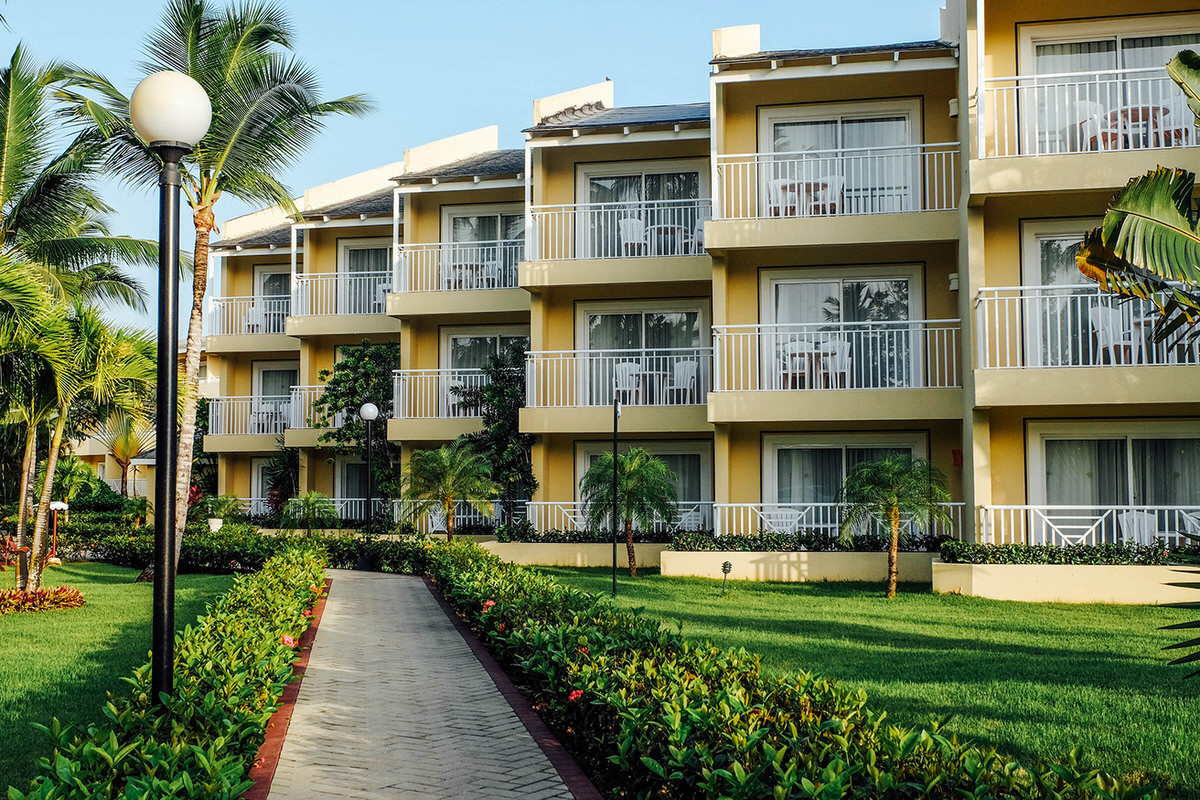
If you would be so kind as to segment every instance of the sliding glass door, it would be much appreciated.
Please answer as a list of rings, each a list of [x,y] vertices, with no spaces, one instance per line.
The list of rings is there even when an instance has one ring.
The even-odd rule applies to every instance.
[[[701,309],[658,309],[586,312],[585,319],[587,350],[584,391],[589,399],[588,405],[604,405],[612,402],[614,387],[625,404],[646,405],[658,402],[679,375],[688,374],[692,380],[691,397],[696,401],[703,396],[708,366],[700,351],[704,337]]]
[[[697,227],[702,224],[699,200],[701,196],[701,174],[699,170],[648,167],[623,174],[587,175],[586,182],[588,210],[586,220],[585,257],[598,258],[628,257],[650,255],[685,255],[694,251]]]

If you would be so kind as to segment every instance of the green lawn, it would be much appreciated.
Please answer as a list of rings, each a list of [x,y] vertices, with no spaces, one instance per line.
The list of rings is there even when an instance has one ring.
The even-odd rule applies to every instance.
[[[1163,646],[1184,639],[1188,631],[1158,631],[1158,626],[1198,618],[1200,611],[1156,607],[1019,603],[931,593],[928,588],[902,585],[898,598],[886,601],[879,585],[856,583],[778,583],[731,581],[724,597],[718,580],[661,577],[652,572],[633,581],[624,574],[619,583],[617,600],[674,623],[681,622],[684,635],[758,652],[770,671],[812,671],[867,691],[871,704],[907,726],[953,713],[952,731],[1020,757],[1058,757],[1077,747],[1085,764],[1128,776],[1147,775],[1157,781],[1175,779],[1177,796],[1200,799],[1200,717],[1200,678],[1184,683],[1185,667],[1167,667]],[[611,572],[604,569],[541,568],[556,579],[599,594],[611,592]]]
[[[12,784],[25,789],[34,773],[37,759],[48,753],[50,739],[29,727],[30,722],[48,723],[52,717],[84,725],[101,721],[106,691],[120,692],[125,685],[120,678],[128,676],[134,667],[146,662],[150,643],[152,584],[133,584],[138,571],[104,564],[88,563],[54,567],[46,574],[46,586],[68,584],[84,591],[87,603],[80,609],[0,616],[0,767],[0,790]],[[206,605],[232,586],[231,576],[183,575],[177,579],[176,621],[180,629],[204,613]],[[0,574],[1,585],[11,588],[12,570]]]

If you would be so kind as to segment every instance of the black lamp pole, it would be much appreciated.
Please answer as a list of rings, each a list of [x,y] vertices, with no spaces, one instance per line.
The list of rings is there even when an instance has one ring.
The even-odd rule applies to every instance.
[[[367,499],[365,533],[370,535],[373,519],[373,508],[374,494],[372,460],[372,446],[371,427],[372,421],[369,417],[366,421],[366,457],[367,479]]]
[[[177,412],[178,303],[180,234],[179,220],[181,179],[178,161],[193,149],[181,143],[155,142],[150,146],[162,161],[159,182],[160,196],[159,245],[159,290],[157,360],[155,487],[155,555],[151,671],[152,691],[155,702],[162,703],[161,694],[173,694],[175,563],[176,464],[178,451]]]
[[[612,595],[615,599],[617,593],[618,527],[619,508],[618,493],[618,422],[620,415],[619,396],[614,377],[613,413],[613,439],[612,462],[613,472],[612,495],[612,521],[613,543],[612,570]]]

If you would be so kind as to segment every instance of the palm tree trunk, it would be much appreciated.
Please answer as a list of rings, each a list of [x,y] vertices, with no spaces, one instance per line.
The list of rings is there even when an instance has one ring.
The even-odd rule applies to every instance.
[[[184,397],[180,423],[176,469],[175,550],[175,568],[177,572],[182,539],[186,524],[195,435],[198,395],[198,378],[200,355],[202,344],[202,320],[204,300],[207,286],[210,233],[215,224],[215,216],[209,204],[195,210],[193,214],[196,236],[193,258],[193,299],[188,330],[184,371],[182,386]]]
[[[123,498],[128,498],[128,475],[129,463],[125,462],[120,464],[122,468],[121,485],[120,493]]]
[[[18,589],[23,590],[27,587],[29,568],[29,557],[27,548],[29,547],[28,520],[32,505],[33,486],[35,477],[36,447],[38,426],[31,422],[27,430],[25,450],[22,462],[16,537],[17,545],[19,549],[16,576]]]
[[[39,590],[48,550],[49,540],[47,535],[50,513],[50,505],[59,450],[61,446],[68,416],[68,409],[62,407],[52,435],[35,523],[27,590],[34,591]]]
[[[625,521],[625,539],[627,550],[627,555],[630,577],[637,577],[637,571],[635,549],[633,538],[633,522],[632,517],[627,517]]]
[[[454,513],[453,500],[448,500],[443,502],[447,524],[447,540],[448,542],[453,540],[455,522],[454,517]]]
[[[893,507],[888,510],[888,514],[891,531],[888,553],[888,577],[886,598],[895,598],[897,590],[898,571],[897,567],[899,532],[900,524],[898,507]]]

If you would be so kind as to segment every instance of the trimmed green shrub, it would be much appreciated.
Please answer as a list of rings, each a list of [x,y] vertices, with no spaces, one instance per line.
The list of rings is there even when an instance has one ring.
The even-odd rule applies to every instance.
[[[984,797],[1023,798],[1129,798],[1153,796],[1153,791],[1080,766],[1073,754],[1062,761],[1021,764],[989,748],[958,741],[937,722],[917,731],[888,724],[884,714],[868,707],[865,693],[844,690],[833,682],[804,673],[780,679],[764,675],[758,656],[688,641],[635,612],[624,611],[599,598],[555,583],[534,570],[504,563],[470,542],[409,544],[425,549],[428,569],[448,599],[532,697],[534,705],[608,798],[943,798]]]
[[[948,541],[941,545],[940,556],[942,561],[948,563],[991,564],[1023,564],[1028,565],[1047,564],[1070,565],[1167,565],[1171,559],[1171,552],[1161,544],[1147,545],[1133,543],[1092,545],[1082,544],[1065,546],[1012,544],[995,545]]]
[[[539,543],[556,544],[562,543],[579,544],[611,544],[613,540],[611,530],[592,531],[588,530],[555,530],[539,532],[531,526],[522,527],[514,526],[496,528],[497,541],[504,542]],[[634,543],[662,543],[671,542],[674,536],[686,535],[667,531],[641,531],[635,530],[633,534]],[[623,529],[620,535],[621,543],[625,542]]]
[[[296,640],[312,621],[308,613],[323,590],[323,558],[317,549],[293,547],[271,558],[258,574],[240,577],[230,591],[213,605],[209,614],[176,636],[174,693],[161,708],[152,702],[149,664],[134,671],[127,695],[111,697],[105,711],[108,723],[81,731],[54,722],[48,727],[38,726],[54,738],[53,751],[39,762],[40,771],[26,794],[11,787],[9,800],[55,800],[103,798],[236,798],[253,784],[246,777],[264,737],[265,727],[286,684],[291,680]]]
[[[705,531],[677,532],[671,540],[671,549],[677,551],[793,552],[798,551],[829,552],[880,552],[888,549],[888,537],[882,533],[871,531],[852,534],[850,542],[845,542],[835,533],[816,531],[799,531],[795,533],[783,533],[764,531],[754,535],[719,535]],[[935,551],[950,538],[943,534],[912,533],[901,531],[900,550],[908,552]]]

